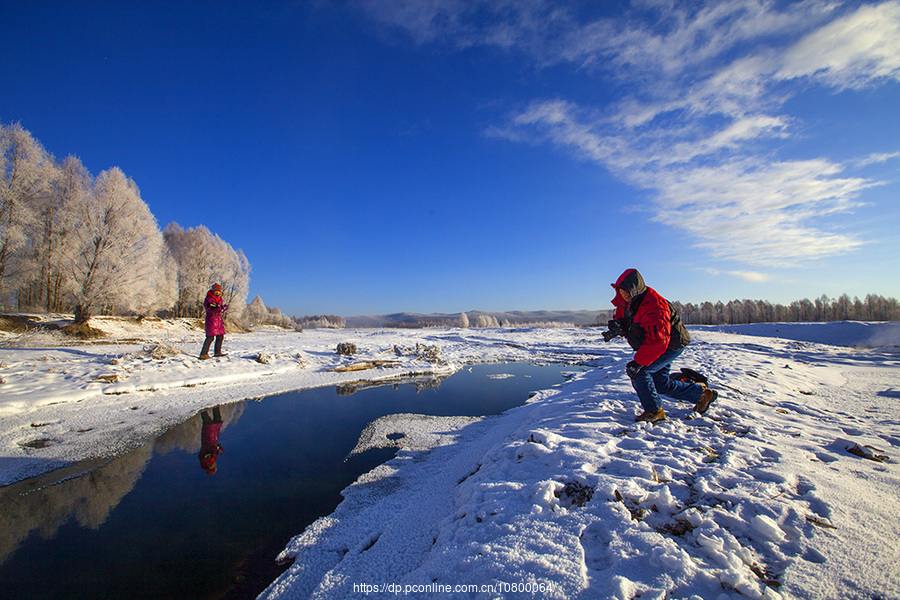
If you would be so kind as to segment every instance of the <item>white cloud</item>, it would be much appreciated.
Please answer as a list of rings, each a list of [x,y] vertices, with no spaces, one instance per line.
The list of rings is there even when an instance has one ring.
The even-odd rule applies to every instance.
[[[840,167],[822,159],[765,164],[742,161],[724,165],[652,174],[648,184],[659,191],[655,220],[678,227],[693,236],[698,246],[706,248],[717,258],[764,266],[789,266],[800,260],[847,252],[859,247],[862,242],[853,236],[828,231],[811,225],[828,216],[848,211],[856,206],[856,196],[871,183],[863,179],[839,177]]]
[[[546,0],[357,0],[356,4],[378,23],[406,33],[417,43],[439,43],[458,48],[468,48],[474,46],[491,46],[527,53],[537,58],[546,52],[543,48],[548,45],[548,38],[556,32],[569,30],[574,24],[565,7],[558,2]]]
[[[776,117],[760,114],[737,119],[703,139],[694,139],[680,142],[669,148],[664,156],[660,156],[657,160],[660,164],[668,164],[683,163],[722,151],[736,150],[741,148],[743,144],[762,138],[784,137],[787,126],[787,120],[783,117]]]
[[[706,248],[716,258],[763,266],[789,266],[799,261],[848,252],[863,244],[856,236],[828,231],[822,224],[826,217],[855,209],[860,192],[876,184],[863,178],[843,177],[843,166],[823,158],[801,161],[777,161],[732,152],[750,139],[783,135],[785,119],[758,115],[734,122],[703,139],[672,142],[657,131],[642,136],[610,129],[605,121],[589,121],[589,115],[571,103],[560,100],[536,104],[517,115],[509,132],[547,141],[607,167],[633,185],[656,192],[653,208],[655,220],[685,231],[698,247]],[[730,158],[698,162],[714,154],[717,149],[729,153]]]
[[[755,283],[762,283],[772,279],[771,275],[755,271],[742,271],[736,270],[722,271],[715,269],[705,269],[706,272],[713,276],[727,275]]]
[[[601,58],[607,58],[611,67],[630,75],[650,73],[657,77],[676,79],[695,69],[706,70],[711,62],[718,62],[740,46],[757,42],[760,38],[773,39],[789,33],[794,35],[831,14],[832,5],[822,2],[794,2],[777,11],[772,2],[756,0],[721,0],[707,3],[651,3],[642,8],[634,3],[629,13],[575,26],[557,49],[556,59],[582,63],[602,64]]]
[[[873,153],[856,161],[856,167],[863,167],[874,164],[882,164],[894,159],[900,158],[900,152],[895,152],[891,153]]]
[[[772,144],[792,135],[802,118],[783,113],[791,96],[805,86],[820,85],[839,90],[864,87],[900,77],[900,0],[858,5],[818,0],[784,3],[763,0],[724,0],[705,3],[638,1],[622,13],[579,22],[578,3],[541,0],[424,0],[420,2],[366,1],[379,20],[408,31],[415,40],[449,43],[457,47],[492,46],[527,55],[538,65],[569,63],[626,95],[612,105],[585,107],[561,98],[535,101],[512,116],[507,124],[490,127],[489,134],[513,140],[552,144],[601,165],[632,184],[655,192],[654,219],[681,229],[715,257],[756,265],[779,266],[854,250],[863,244],[856,235],[839,230],[832,216],[855,209],[860,194],[876,182],[844,175],[845,167],[827,158],[787,161],[775,159]],[[852,164],[858,166],[897,156],[873,154]]]
[[[863,87],[880,78],[900,79],[900,2],[885,2],[877,5],[864,5],[852,14],[834,21],[810,34],[792,47],[784,54],[777,76],[784,79],[803,77],[812,77],[837,88],[858,88]]]

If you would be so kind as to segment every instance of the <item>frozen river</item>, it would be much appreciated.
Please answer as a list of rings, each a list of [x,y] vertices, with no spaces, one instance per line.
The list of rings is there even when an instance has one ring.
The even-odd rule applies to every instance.
[[[366,389],[350,386],[310,389],[219,407],[223,425],[217,442],[223,447],[214,475],[203,470],[198,459],[202,424],[200,415],[167,431],[151,444],[103,464],[82,464],[0,489],[0,501],[15,517],[5,525],[0,553],[0,578],[5,596],[19,598],[253,598],[281,572],[273,559],[290,538],[320,517],[331,513],[341,500],[340,491],[361,475],[393,456],[393,449],[373,449],[348,458],[365,426],[379,417],[400,412],[440,416],[476,416],[497,414],[525,402],[531,392],[562,382],[562,372],[573,367],[520,364],[475,365],[443,380],[417,380]]]

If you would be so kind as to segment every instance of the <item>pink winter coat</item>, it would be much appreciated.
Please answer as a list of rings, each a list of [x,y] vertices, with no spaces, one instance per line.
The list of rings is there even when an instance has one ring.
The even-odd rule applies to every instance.
[[[227,309],[229,305],[223,304],[221,296],[213,294],[212,291],[208,292],[204,302],[204,307],[206,311],[205,324],[206,336],[225,335],[224,318],[224,313]]]
[[[221,421],[214,423],[206,423],[202,425],[201,434],[201,449],[198,455],[199,461],[202,468],[209,473],[216,473],[216,460],[219,454],[223,452],[222,446],[218,444],[218,438],[222,425]]]
[[[208,423],[204,423],[201,428],[201,446],[205,448],[210,447],[214,448],[218,447],[218,439],[223,424],[220,420],[219,422]]]

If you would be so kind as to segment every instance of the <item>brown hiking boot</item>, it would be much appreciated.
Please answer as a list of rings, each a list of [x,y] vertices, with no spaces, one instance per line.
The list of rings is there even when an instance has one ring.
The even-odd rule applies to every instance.
[[[638,415],[635,419],[636,422],[640,422],[645,421],[652,424],[666,419],[665,410],[661,408],[656,411],[646,411],[640,415]]]
[[[694,407],[695,411],[701,414],[705,413],[709,407],[718,397],[718,392],[708,388],[703,391],[701,398]]]
[[[208,355],[204,354],[202,355],[200,355],[199,358],[201,360],[206,360],[212,358]]]

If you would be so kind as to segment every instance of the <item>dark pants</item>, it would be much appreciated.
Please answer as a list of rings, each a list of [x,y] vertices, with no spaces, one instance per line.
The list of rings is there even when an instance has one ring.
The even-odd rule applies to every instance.
[[[631,382],[639,398],[644,411],[653,412],[662,408],[660,394],[680,400],[685,400],[695,403],[699,401],[704,389],[698,384],[683,382],[674,380],[669,377],[670,365],[682,353],[683,348],[666,352],[650,365],[642,369]]]
[[[207,356],[214,338],[215,340],[215,354],[219,356],[222,352],[222,347],[224,339],[224,335],[218,335],[214,336],[208,335],[206,338],[201,351],[201,356]]]
[[[222,423],[222,419],[220,413],[220,406],[215,406],[212,410],[212,415],[211,417],[207,409],[201,410],[201,418],[202,424],[206,425],[211,424],[218,423]]]

